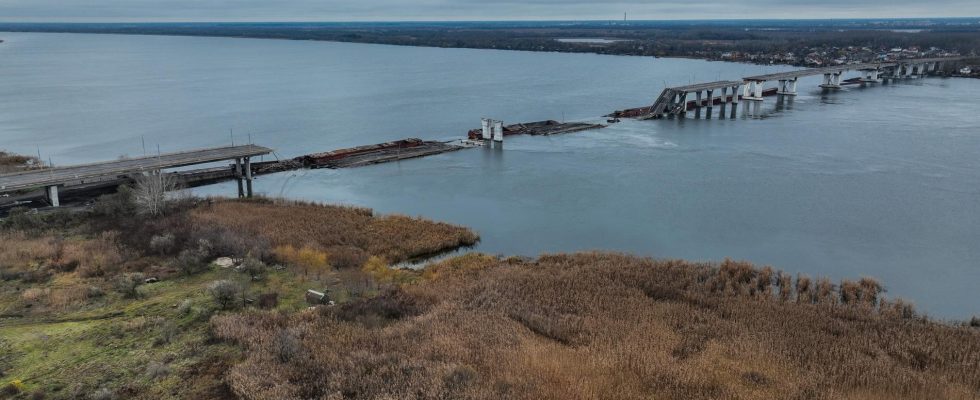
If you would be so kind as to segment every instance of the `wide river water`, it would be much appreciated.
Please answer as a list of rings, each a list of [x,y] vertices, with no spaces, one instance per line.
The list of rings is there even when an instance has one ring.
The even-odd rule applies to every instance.
[[[965,318],[980,313],[980,107],[980,80],[929,78],[821,94],[816,77],[800,81],[800,96],[780,104],[770,97],[753,114],[732,120],[625,121],[604,129],[551,137],[509,137],[504,150],[471,149],[427,158],[346,170],[306,170],[260,177],[256,190],[269,195],[366,206],[383,213],[403,213],[470,226],[483,237],[477,251],[514,255],[601,249],[664,257],[711,261],[728,257],[834,279],[870,276],[883,280],[890,296],[905,297],[936,318]],[[510,123],[546,119],[593,120],[610,111],[650,103],[664,86],[742,77],[789,68],[677,59],[404,47],[303,41],[106,35],[0,33],[0,144],[0,148],[50,158],[56,165],[113,159],[150,153],[219,145],[252,141],[275,149],[280,158],[407,137],[459,139],[485,115]],[[197,193],[235,195],[229,183],[195,189]]]

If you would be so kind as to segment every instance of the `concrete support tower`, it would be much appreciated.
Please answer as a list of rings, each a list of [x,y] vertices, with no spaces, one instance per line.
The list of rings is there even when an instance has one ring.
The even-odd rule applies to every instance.
[[[843,74],[843,71],[839,71],[837,72],[829,73],[825,73],[824,76],[823,82],[820,86],[821,88],[830,89],[841,89],[841,78]]]
[[[779,82],[777,94],[782,95],[788,95],[793,96],[797,95],[797,84],[798,78],[793,78],[789,79],[779,80]]]

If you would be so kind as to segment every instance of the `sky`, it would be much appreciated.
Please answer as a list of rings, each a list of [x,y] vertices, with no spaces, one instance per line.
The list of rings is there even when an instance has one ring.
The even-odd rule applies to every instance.
[[[708,0],[700,1],[624,0],[612,1],[590,0],[0,0],[0,22],[109,22],[168,21],[429,21],[452,20],[595,20],[622,19],[625,11],[632,20],[715,19],[770,19],[967,17],[980,16],[980,0]]]

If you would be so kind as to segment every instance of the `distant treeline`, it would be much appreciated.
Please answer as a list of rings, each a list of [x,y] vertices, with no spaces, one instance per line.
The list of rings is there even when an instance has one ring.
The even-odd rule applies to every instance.
[[[738,21],[643,21],[539,22],[350,23],[154,23],[114,24],[94,23],[0,24],[1,31],[99,33],[235,37],[316,40],[452,48],[468,48],[591,53],[624,55],[714,58],[724,52],[767,54],[791,52],[799,54],[814,48],[849,47],[867,47],[873,50],[897,47],[939,48],[964,54],[976,53],[980,46],[980,25],[975,20],[943,19],[939,20]],[[611,38],[624,40],[601,45],[560,42],[554,38]]]

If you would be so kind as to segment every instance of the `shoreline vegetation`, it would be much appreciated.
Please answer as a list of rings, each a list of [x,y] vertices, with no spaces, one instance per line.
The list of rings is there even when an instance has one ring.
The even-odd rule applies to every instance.
[[[885,296],[882,284],[870,278],[833,282],[737,261],[697,263],[602,252],[542,255],[535,258],[493,256],[476,253],[453,256],[419,269],[391,268],[401,261],[476,244],[479,235],[464,227],[399,215],[375,215],[370,209],[263,198],[240,200],[172,196],[147,202],[148,179],[97,200],[88,210],[33,213],[18,209],[0,223],[0,398],[60,399],[187,398],[234,399],[518,398],[523,399],[632,398],[699,399],[914,399],[927,398],[972,399],[980,396],[980,320],[938,322],[918,313],[910,303]]]
[[[0,31],[21,32],[93,33],[305,40],[443,48],[458,48],[684,58],[805,67],[816,67],[852,62],[872,62],[882,57],[913,58],[960,55],[975,56],[980,49],[980,25],[973,19],[938,19],[917,20],[823,20],[655,21],[432,22],[295,23],[255,22],[221,23],[0,23]],[[943,72],[951,75],[957,73],[959,63],[950,63]]]

